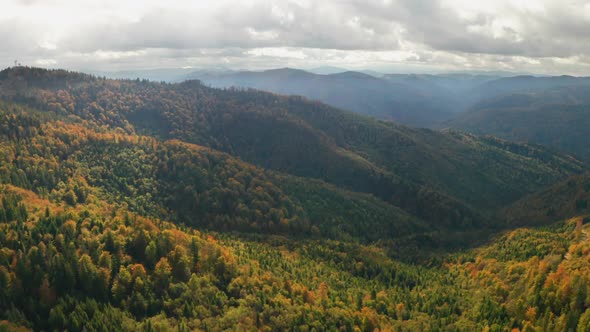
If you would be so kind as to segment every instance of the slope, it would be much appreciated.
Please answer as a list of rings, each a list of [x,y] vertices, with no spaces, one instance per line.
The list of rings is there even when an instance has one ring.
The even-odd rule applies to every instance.
[[[256,91],[210,89],[195,82],[176,84],[162,84],[143,81],[113,81],[26,68],[17,68],[3,71],[0,76],[4,98],[25,102],[50,112],[87,121],[94,126],[109,126],[130,133],[137,131],[158,136],[163,139],[176,138],[230,153],[257,165],[299,176],[317,178],[351,190],[371,193],[429,222],[449,226],[486,224],[485,218],[461,201],[491,214],[495,209],[567,176],[584,170],[585,166],[571,157],[551,153],[539,147],[514,144],[490,138],[481,138],[456,132],[439,132],[405,127],[356,115],[296,97],[283,97]],[[57,88],[45,88],[57,77],[63,77]]]
[[[590,151],[585,141],[589,131],[590,87],[563,87],[534,93],[511,94],[495,98],[479,104],[470,111],[459,115],[453,120],[444,125],[478,134],[489,134],[515,141],[541,144],[573,154],[582,159],[590,160]]]
[[[522,75],[523,76],[506,77],[486,82],[471,89],[468,94],[472,100],[479,101],[496,97],[508,94],[519,93],[528,93],[541,92],[554,89],[566,87],[583,87],[588,88],[590,85],[590,78],[586,77],[577,77],[564,75],[560,76],[541,77]]]
[[[554,197],[566,217],[575,203],[575,217],[544,227],[512,230],[493,239],[485,246],[435,258],[428,265],[406,264],[390,258],[381,243],[366,246],[350,238],[373,241],[379,233],[355,234],[373,228],[387,237],[419,233],[424,223],[372,195],[348,191],[315,179],[300,178],[250,165],[232,155],[173,138],[182,136],[222,147],[235,148],[209,126],[217,122],[191,121],[191,116],[216,119],[211,113],[183,113],[187,100],[175,85],[100,80],[58,72],[57,83],[38,79],[53,72],[29,71],[36,77],[1,82],[3,98],[39,106],[40,110],[10,103],[0,105],[0,330],[146,330],[301,330],[502,331],[506,330],[585,331],[590,327],[589,225],[585,224],[590,186],[587,174],[551,188],[556,193],[543,198],[546,204]],[[374,121],[317,105],[325,113],[316,112],[309,102],[263,94],[239,94],[243,98],[259,98],[261,106],[278,105],[270,114],[284,114],[290,125],[307,128],[330,153],[343,155],[343,161],[360,159],[372,166],[380,158],[393,161],[374,143],[396,138],[384,151],[400,146],[415,153],[403,158],[426,156],[414,163],[429,162],[450,173],[436,156],[456,153],[478,167],[476,152],[489,162],[490,150],[499,158],[495,167],[506,171],[518,165],[533,168],[549,178],[554,167],[573,167],[564,173],[574,173],[577,162],[535,147],[457,133],[416,130]],[[219,103],[213,92],[223,95],[226,105],[240,110],[217,114],[222,118],[246,112],[234,105],[236,96],[208,89],[201,106]],[[166,131],[146,118],[129,118],[136,109],[170,121]],[[137,134],[136,130],[157,132],[164,140]],[[283,109],[286,102],[299,103],[296,109]],[[239,144],[233,153],[252,153]],[[194,227],[222,230],[221,234],[198,230]],[[182,130],[198,123],[203,131]],[[149,87],[140,98],[141,84]],[[434,151],[423,152],[428,142]],[[557,212],[550,222],[562,219]],[[251,130],[272,130],[266,126]],[[524,168],[523,174],[536,174]],[[428,231],[438,224],[430,222]],[[255,137],[251,132],[244,139]]]
[[[46,118],[46,114],[37,114],[32,110],[12,105],[0,104],[0,138],[2,153],[0,183],[11,184],[31,190],[55,201],[63,200],[72,206],[86,202],[90,187],[100,191],[108,201],[123,204],[131,211],[147,217],[169,218],[175,222],[205,229],[233,232],[248,232],[264,234],[287,234],[291,236],[343,238],[365,242],[399,237],[427,230],[423,222],[401,210],[370,195],[348,192],[325,183],[262,170],[223,153],[175,140],[160,142],[150,137],[124,134],[115,131],[90,129],[79,123],[69,123]]]
[[[453,109],[451,100],[442,94],[434,94],[404,83],[379,78],[359,72],[344,72],[322,75],[294,69],[285,68],[256,72],[238,72],[222,73],[196,72],[186,77],[190,79],[199,79],[205,84],[213,87],[224,88],[234,87],[251,88],[289,95],[299,95],[326,103],[335,107],[382,119],[393,120],[407,125],[428,127],[435,123],[450,118]]]
[[[558,219],[566,219],[578,216],[587,216],[590,212],[590,174],[577,175],[537,193],[528,196],[520,200],[502,211],[501,214],[511,225],[535,224],[542,225]]]
[[[91,329],[100,331],[175,330],[273,329],[362,330],[481,330],[502,331],[506,329],[572,330],[585,331],[590,325],[590,310],[587,303],[589,278],[588,259],[590,229],[578,218],[537,229],[518,229],[503,235],[483,247],[444,257],[444,262],[428,267],[400,263],[389,258],[381,248],[337,241],[295,240],[277,236],[251,239],[202,232],[131,213],[123,206],[102,201],[103,193],[89,187],[88,201],[72,205],[63,200],[46,199],[31,191],[11,185],[0,185],[0,328],[11,330],[72,330]]]

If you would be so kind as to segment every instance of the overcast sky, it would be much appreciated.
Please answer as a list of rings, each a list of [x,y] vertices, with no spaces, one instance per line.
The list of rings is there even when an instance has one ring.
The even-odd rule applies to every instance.
[[[0,0],[0,67],[7,67],[17,60],[26,65],[84,70],[111,70],[223,66],[236,69],[261,69],[277,67],[300,67],[337,66],[352,69],[372,69],[391,72],[434,72],[460,70],[494,70],[559,74],[590,75],[590,1],[572,0],[493,0],[488,1],[466,0],[241,0],[232,1],[163,0]]]

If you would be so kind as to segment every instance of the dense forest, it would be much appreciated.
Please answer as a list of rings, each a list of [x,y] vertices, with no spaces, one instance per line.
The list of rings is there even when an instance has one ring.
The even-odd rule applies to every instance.
[[[520,77],[508,78],[488,83],[478,92],[473,93],[488,96],[473,105],[468,112],[457,114],[455,118],[446,122],[440,126],[455,128],[473,133],[477,135],[492,135],[517,142],[529,142],[539,144],[569,153],[586,161],[590,160],[590,150],[585,140],[589,133],[590,78],[580,77],[560,76],[562,77]]]
[[[283,68],[263,71],[216,72],[206,71],[196,71],[184,76],[184,79],[200,79],[205,85],[221,88],[239,87],[244,88],[252,88],[289,95],[299,95],[326,103],[335,107],[386,120],[392,120],[407,125],[414,126],[427,127],[444,120],[451,118],[459,104],[458,99],[445,88],[436,84],[423,84],[417,86],[411,82],[391,77],[382,78],[359,72],[348,71],[321,75],[298,69]]]
[[[463,114],[448,125],[477,134],[489,134],[519,142],[533,142],[565,151],[585,160],[590,160],[590,149],[585,139],[590,133],[588,129],[590,125],[589,101],[579,104],[570,100],[557,102],[547,102],[543,100],[538,104],[531,100],[525,100],[521,105],[521,96],[516,95],[497,100],[486,105],[482,105],[483,109]],[[572,98],[571,94],[563,93],[562,98]],[[589,89],[583,89],[581,92],[587,97]]]
[[[111,330],[174,331],[260,330],[265,331],[588,331],[590,327],[590,241],[588,165],[572,157],[535,145],[521,144],[449,130],[439,131],[411,128],[359,116],[298,97],[286,97],[258,91],[210,89],[195,81],[173,84],[133,80],[112,80],[63,71],[18,67],[0,71],[0,322],[0,330],[103,331]]]

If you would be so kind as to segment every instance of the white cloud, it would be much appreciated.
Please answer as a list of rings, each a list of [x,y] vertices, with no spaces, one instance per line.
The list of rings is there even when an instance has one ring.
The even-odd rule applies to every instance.
[[[302,60],[307,58],[307,56],[303,50],[297,49],[292,49],[281,47],[276,48],[260,48],[252,49],[246,52],[246,54],[257,56],[276,58],[285,58]]]
[[[35,59],[35,64],[39,66],[45,67],[48,66],[53,66],[57,64],[57,61],[54,59],[37,59],[36,61]]]
[[[45,66],[62,66],[74,69],[108,69],[201,66],[223,63],[235,67],[247,68],[326,65],[390,69],[450,70],[463,68],[489,70],[497,69],[549,73],[590,74],[588,63],[590,55],[590,0],[506,0],[484,1],[460,0],[285,0],[203,1],[181,0],[163,2],[159,0],[0,0],[0,41],[0,65],[7,66],[17,59],[24,63]]]

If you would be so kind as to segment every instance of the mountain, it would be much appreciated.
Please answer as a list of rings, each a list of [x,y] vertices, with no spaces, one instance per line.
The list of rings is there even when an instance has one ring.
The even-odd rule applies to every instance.
[[[562,76],[556,76],[542,77],[526,75],[521,76],[505,77],[490,81],[473,88],[470,93],[474,98],[479,100],[492,98],[507,94],[518,93],[524,93],[543,92],[548,90],[566,87],[590,87],[590,78],[586,77]]]
[[[508,93],[482,101],[473,106],[470,111],[459,114],[452,120],[447,122],[443,125],[481,135],[489,134],[513,141],[540,144],[570,153],[584,160],[590,160],[590,151],[584,139],[589,135],[590,95],[590,80],[583,78],[562,77],[560,78],[544,78],[539,81],[532,80],[526,91]],[[570,84],[557,87],[545,88],[548,84]],[[520,79],[515,81],[520,83],[525,79]]]
[[[203,147],[175,140],[159,142],[150,137],[129,135],[114,131],[95,130],[79,124],[58,121],[48,121],[43,116],[17,106],[8,104],[0,106],[1,131],[7,159],[2,162],[2,183],[9,183],[38,193],[45,192],[60,198],[74,193],[75,201],[85,201],[78,192],[86,193],[88,186],[109,194],[113,202],[124,203],[130,210],[143,215],[162,218],[174,216],[174,220],[190,226],[216,230],[297,235],[308,235],[315,233],[334,238],[344,237],[372,241],[382,238],[393,238],[424,230],[424,222],[370,195],[351,192],[318,181],[265,171],[226,154]],[[84,181],[71,181],[68,176],[75,173]],[[354,216],[355,224],[347,224],[347,217]],[[38,150],[35,145],[45,146],[45,150]],[[23,124],[27,124],[26,131],[20,131]]]
[[[333,106],[361,114],[368,115],[381,119],[390,120],[409,125],[427,127],[449,118],[455,110],[452,101],[442,94],[429,94],[414,87],[403,83],[358,72],[344,71],[322,75],[294,69],[285,68],[258,72],[219,73],[215,74],[196,72],[188,76],[189,79],[200,79],[204,84],[214,87],[238,87],[251,88],[289,95],[299,95],[326,103]]]
[[[571,177],[544,190],[526,197],[503,210],[502,214],[510,224],[519,225],[529,223],[541,225],[549,223],[555,220],[567,219],[579,216],[586,217],[590,216],[590,174],[587,174]],[[588,222],[585,218],[583,222]]]
[[[571,153],[584,160],[590,160],[590,150],[584,140],[589,134],[590,105],[545,105],[531,108],[496,108],[465,114],[447,125],[477,134],[488,134],[519,142],[528,142],[540,144]]]
[[[315,74],[322,75],[326,75],[339,73],[348,71],[348,69],[338,67],[328,66],[320,66],[322,67],[317,67],[309,69],[307,71]]]
[[[483,75],[461,74],[457,73],[455,74],[440,74],[436,75],[426,74],[388,74],[384,76],[386,80],[408,85],[420,90],[429,95],[437,95],[441,97],[445,95],[449,98],[459,99],[463,98],[466,93],[477,87],[500,78],[494,75]]]
[[[510,328],[585,331],[590,325],[590,311],[585,301],[588,291],[587,253],[590,247],[587,235],[590,230],[579,217],[538,229],[518,229],[499,236],[490,244],[448,257],[443,264],[432,267],[404,264],[389,258],[381,248],[346,242],[311,240],[293,240],[277,236],[268,240],[203,232],[129,212],[123,204],[106,202],[109,193],[86,186],[85,201],[68,202],[5,183],[0,189],[1,204],[0,209],[0,286],[1,329],[10,331],[57,330],[138,331],[166,330],[285,329],[294,328],[381,330],[393,329],[406,330],[478,330]]]
[[[556,104],[580,104],[586,102],[587,98],[587,92],[590,87],[590,78],[586,77],[560,76],[548,76],[544,77],[525,75],[520,76],[506,77],[490,80],[474,86],[469,89],[464,91],[464,98],[468,106],[465,113],[469,113],[480,110],[491,109],[497,107],[501,108],[514,107],[521,107],[525,106],[529,107]]]
[[[224,69],[164,69],[140,71],[126,71],[97,74],[111,78],[149,79],[159,81],[177,82],[194,79],[201,80],[205,85],[223,88],[235,87],[240,88],[251,88],[289,95],[299,95],[326,103],[335,107],[378,118],[418,127],[439,128],[450,127],[468,130],[481,134],[492,134],[513,140],[526,141],[526,138],[504,136],[501,132],[489,131],[476,131],[468,125],[462,126],[460,122],[464,118],[469,118],[474,111],[513,107],[528,108],[552,105],[575,105],[588,104],[587,91],[590,87],[590,79],[582,77],[564,76],[535,76],[510,73],[453,73],[432,75],[428,74],[383,74],[366,71],[352,72],[342,68],[328,67],[322,67],[308,71],[286,68],[254,72],[250,71],[235,71]]]
[[[417,129],[366,117],[302,98],[242,89],[214,89],[195,81],[172,84],[135,80],[113,80],[65,71],[18,67],[0,71],[0,330],[120,330],[124,331],[255,330],[501,330],[505,329],[584,330],[589,326],[587,253],[589,245],[583,207],[570,216],[568,203],[586,196],[568,196],[569,188],[581,193],[587,185],[581,181],[567,188],[561,183],[589,170],[583,162],[537,145],[522,144],[450,130]],[[556,213],[542,224],[525,209],[507,212],[536,195],[548,202],[543,190],[567,193],[555,201],[568,213]],[[530,228],[511,229],[520,224]]]
[[[212,89],[193,81],[177,84],[167,84],[131,81],[112,81],[58,72],[45,72],[23,69],[23,72],[11,70],[0,73],[0,84],[4,95],[16,101],[22,100],[33,106],[65,116],[75,116],[98,125],[117,127],[131,133],[136,131],[166,139],[174,138],[226,152],[258,166],[304,177],[319,179],[350,190],[372,194],[420,218],[446,225],[479,223],[486,219],[474,210],[490,215],[496,209],[569,175],[583,171],[586,166],[571,157],[551,153],[538,146],[519,145],[491,138],[482,138],[453,131],[440,132],[423,129],[415,129],[356,115],[297,97],[284,97],[257,91]],[[293,75],[310,75],[304,72],[289,71]],[[52,83],[57,89],[46,88]]]

